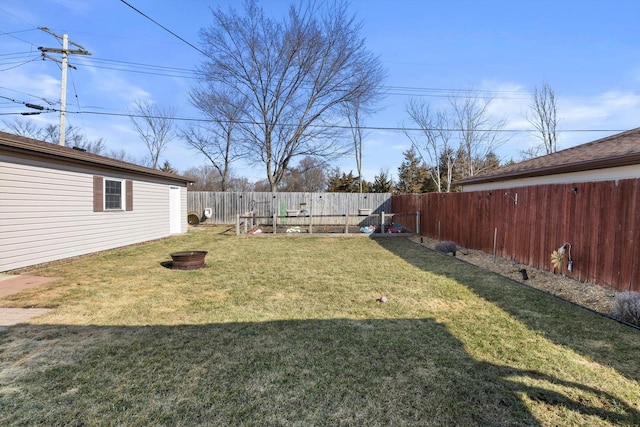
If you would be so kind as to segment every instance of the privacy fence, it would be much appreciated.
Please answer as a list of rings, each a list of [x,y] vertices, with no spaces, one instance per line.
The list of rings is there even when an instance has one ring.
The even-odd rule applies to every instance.
[[[420,211],[420,234],[441,240],[450,240],[461,246],[490,253],[541,269],[552,270],[551,253],[564,245],[565,274],[578,280],[612,287],[621,291],[640,291],[640,182],[637,178],[613,181],[544,185],[498,190],[463,193],[436,193],[394,196],[392,200],[393,210],[397,212]],[[572,259],[572,271],[568,269],[568,260]]]
[[[267,192],[188,192],[188,213],[197,216],[199,221],[208,224],[235,224],[237,216],[251,212],[258,217],[287,216],[287,211],[298,210],[317,218],[323,218],[322,221],[328,225],[332,223],[339,225],[344,224],[344,215],[358,215],[361,209],[370,209],[372,215],[379,215],[383,212],[391,213],[391,193],[326,193],[292,192],[273,193]],[[203,211],[208,208],[212,210],[212,218],[206,218]]]

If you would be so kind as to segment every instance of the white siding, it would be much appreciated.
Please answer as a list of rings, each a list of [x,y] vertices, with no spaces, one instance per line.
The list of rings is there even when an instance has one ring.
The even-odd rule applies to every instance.
[[[537,177],[532,177],[474,184],[463,185],[462,192],[484,191],[488,191],[497,189],[512,188],[528,186],[552,184],[569,184],[583,182],[591,182],[635,178],[640,178],[640,165],[626,166],[569,173],[548,175]]]
[[[21,157],[0,156],[0,271],[4,271],[169,236],[169,188],[177,183],[155,182],[150,178],[142,178],[127,174],[78,168]],[[117,211],[93,212],[93,175],[129,180],[133,181],[133,211]],[[187,231],[186,188],[181,186],[183,205],[183,232]]]

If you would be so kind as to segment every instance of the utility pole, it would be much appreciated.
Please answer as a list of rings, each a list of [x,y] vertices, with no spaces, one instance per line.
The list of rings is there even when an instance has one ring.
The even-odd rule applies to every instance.
[[[61,82],[60,111],[59,140],[58,145],[65,146],[65,133],[66,127],[65,123],[66,115],[66,96],[67,74],[67,68],[70,67],[74,69],[78,69],[76,67],[68,63],[68,54],[88,55],[92,54],[78,44],[68,40],[68,34],[59,35],[44,27],[37,27],[40,29],[62,40],[62,49],[56,48],[37,47],[42,53],[43,60],[45,57],[61,64],[61,69],[62,73]],[[46,52],[57,53],[61,54],[61,61],[46,54]],[[75,45],[78,49],[68,49],[69,44]]]

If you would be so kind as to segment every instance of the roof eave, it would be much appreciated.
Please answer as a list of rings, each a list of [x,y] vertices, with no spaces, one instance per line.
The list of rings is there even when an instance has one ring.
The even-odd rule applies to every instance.
[[[137,165],[110,159],[105,157],[99,158],[94,158],[95,155],[81,151],[62,154],[39,149],[39,147],[26,147],[19,143],[15,143],[9,139],[2,139],[0,145],[7,151],[25,154],[50,159],[64,160],[74,164],[104,168],[141,175],[158,179],[161,178],[166,180],[188,184],[194,180],[182,176],[163,172]]]
[[[454,182],[451,184],[457,186],[464,185],[497,182],[515,179],[535,177],[585,171],[589,170],[602,169],[640,164],[640,153],[633,153],[625,155],[614,157],[576,162],[558,166],[557,165],[539,168],[527,171],[523,171],[509,172],[497,175],[472,177],[466,178]]]

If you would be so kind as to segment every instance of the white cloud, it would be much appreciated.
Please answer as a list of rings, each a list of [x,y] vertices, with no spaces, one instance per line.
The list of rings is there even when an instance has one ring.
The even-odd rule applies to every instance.
[[[6,96],[5,90],[13,94],[11,97],[17,100],[30,102],[34,99],[41,99],[49,101],[51,103],[59,103],[60,95],[60,80],[49,75],[37,72],[33,73],[25,73],[19,68],[8,70],[0,73],[0,86],[3,90],[3,95]]]
[[[133,107],[134,100],[141,99],[151,98],[151,94],[142,88],[121,77],[112,73],[98,73],[93,77],[91,85],[107,99],[109,99],[116,104],[118,109],[129,108]]]
[[[559,114],[565,127],[569,125],[576,128],[591,129],[595,127],[600,128],[618,128],[622,125],[625,129],[639,126],[640,108],[640,94],[628,91],[627,92],[611,91],[591,98],[570,98],[563,100],[559,98],[558,102],[559,106]]]

